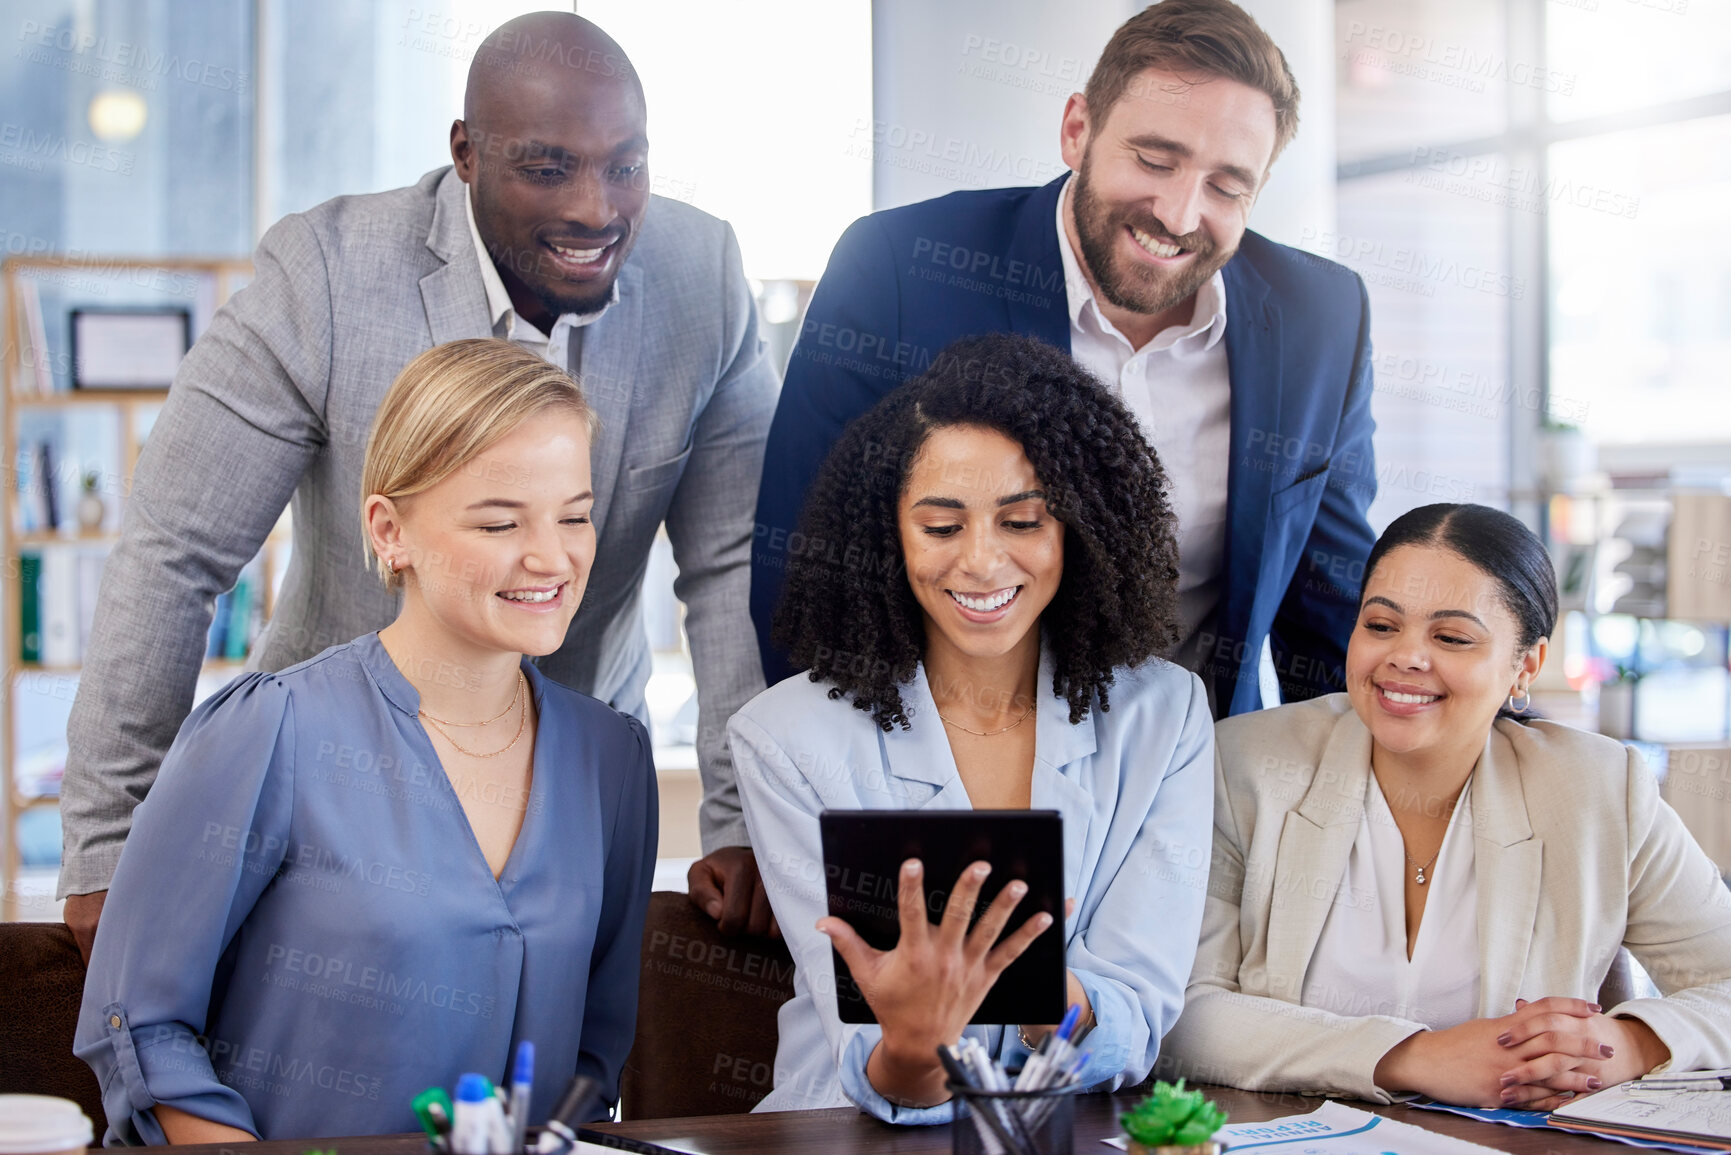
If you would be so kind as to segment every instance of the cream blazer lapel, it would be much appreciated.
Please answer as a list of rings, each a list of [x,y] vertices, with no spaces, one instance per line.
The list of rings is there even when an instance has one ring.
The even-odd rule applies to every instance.
[[[1542,840],[1535,836],[1529,820],[1516,753],[1508,739],[1493,727],[1474,775],[1472,794],[1481,986],[1480,1017],[1494,1017],[1511,1013],[1524,976],[1533,939],[1542,878]]]
[[[1306,969],[1339,888],[1362,817],[1370,772],[1371,736],[1350,709],[1337,719],[1300,806],[1286,814],[1278,847],[1276,877],[1267,881],[1271,896],[1266,953],[1269,995],[1294,1003],[1300,1002]]]

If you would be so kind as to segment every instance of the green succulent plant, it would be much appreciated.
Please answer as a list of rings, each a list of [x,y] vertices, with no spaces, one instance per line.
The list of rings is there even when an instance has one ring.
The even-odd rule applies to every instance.
[[[1146,1147],[1189,1146],[1207,1142],[1228,1119],[1228,1115],[1198,1090],[1184,1090],[1184,1080],[1180,1079],[1176,1086],[1162,1081],[1156,1083],[1147,1098],[1119,1118],[1120,1125],[1127,1138]]]

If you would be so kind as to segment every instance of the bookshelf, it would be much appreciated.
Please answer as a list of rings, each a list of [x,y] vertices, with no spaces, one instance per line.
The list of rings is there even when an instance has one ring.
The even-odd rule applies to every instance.
[[[68,709],[83,653],[81,636],[47,654],[42,619],[45,600],[53,600],[60,628],[70,621],[74,635],[82,635],[93,607],[95,585],[108,552],[119,539],[120,520],[141,446],[168,392],[164,389],[73,389],[67,337],[46,325],[41,290],[47,286],[57,304],[185,305],[193,316],[193,338],[252,270],[245,259],[12,256],[0,263],[4,356],[0,356],[0,446],[4,452],[6,487],[3,535],[6,565],[3,686],[0,696],[0,771],[4,826],[0,831],[0,920],[52,917],[43,910],[22,911],[19,882],[23,869],[22,822],[27,814],[59,805],[59,776],[52,771],[53,745],[47,746],[48,773],[29,770],[19,741],[25,710],[42,713],[27,720],[39,740],[43,717]],[[106,482],[96,488],[104,507],[99,526],[80,528],[80,510],[69,508],[66,470],[85,478],[90,459],[70,452],[52,469],[32,439],[42,429],[56,429],[68,443],[78,422],[100,431],[89,440],[105,448]],[[284,521],[251,566],[260,613],[236,623],[256,627],[271,611],[275,555],[288,544]],[[252,635],[249,629],[240,655],[232,648],[206,663],[201,675],[225,678],[240,672]],[[25,599],[32,599],[35,645],[26,638]],[[62,614],[77,596],[73,619]]]

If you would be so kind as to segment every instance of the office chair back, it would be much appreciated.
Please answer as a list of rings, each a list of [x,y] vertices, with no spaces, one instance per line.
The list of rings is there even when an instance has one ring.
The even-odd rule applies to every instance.
[[[644,936],[636,1036],[622,1079],[621,1115],[629,1120],[747,1112],[772,1089],[778,1010],[793,994],[793,962],[782,940],[755,936],[722,937],[714,922],[692,906],[684,893],[655,891],[651,898]]]
[[[62,923],[0,923],[0,1035],[0,1093],[25,1093],[57,1096],[78,1103],[93,1124],[98,1143],[107,1126],[99,1086],[91,1069],[72,1052],[86,969],[71,933]]]

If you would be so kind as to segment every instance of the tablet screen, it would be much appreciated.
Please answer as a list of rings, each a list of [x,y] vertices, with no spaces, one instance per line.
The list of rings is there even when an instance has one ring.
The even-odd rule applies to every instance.
[[[910,857],[922,860],[929,922],[940,922],[951,888],[966,865],[983,859],[994,868],[982,887],[975,918],[1009,881],[1020,879],[1030,888],[1005,927],[1005,936],[1039,911],[1051,914],[1054,924],[1003,972],[970,1021],[982,1024],[1056,1024],[1065,1013],[1063,820],[1057,811],[984,811],[825,810],[820,815],[829,914],[845,919],[870,946],[883,951],[893,948],[901,935],[897,902],[900,864]],[[834,955],[838,1010],[843,1023],[874,1023],[876,1018],[839,954]]]

